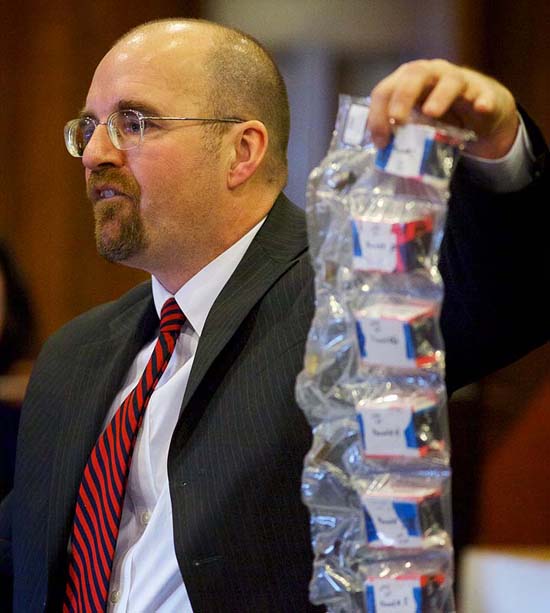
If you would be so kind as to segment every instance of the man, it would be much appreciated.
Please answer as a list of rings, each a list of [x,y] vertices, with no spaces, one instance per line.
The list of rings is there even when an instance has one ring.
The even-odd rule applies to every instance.
[[[89,196],[93,206],[97,247],[106,258],[151,272],[153,281],[72,321],[47,342],[35,368],[23,410],[14,490],[1,511],[5,557],[13,557],[15,611],[102,610],[100,581],[108,583],[107,608],[114,611],[311,611],[306,588],[312,571],[307,512],[300,500],[300,466],[311,441],[310,430],[294,400],[294,387],[313,310],[312,278],[303,214],[279,193],[286,182],[287,102],[281,76],[260,45],[243,34],[201,21],[171,20],[147,24],[125,35],[105,56],[95,72],[80,120],[68,124],[66,138],[71,153],[82,156]],[[390,137],[389,117],[402,122],[416,103],[433,116],[449,115],[481,135],[471,153],[499,162],[468,161],[478,176],[475,185],[466,166],[460,169],[440,264],[448,287],[442,322],[447,343],[450,389],[511,360],[545,340],[537,313],[514,293],[506,295],[508,278],[521,270],[507,243],[514,236],[534,258],[543,252],[534,234],[523,237],[519,205],[537,211],[548,188],[548,174],[541,164],[549,155],[537,130],[529,125],[530,145],[509,91],[491,79],[441,61],[406,64],[374,90],[370,125],[381,146]],[[148,370],[164,302],[174,296],[186,318],[165,371],[151,396],[135,443],[113,559],[109,561],[94,530],[104,519],[80,499],[98,485],[110,506],[114,477],[98,483],[104,465],[86,482],[89,461],[129,393]],[[478,184],[494,182],[495,165],[506,195],[486,192]],[[515,175],[511,180],[506,168],[511,156]]]

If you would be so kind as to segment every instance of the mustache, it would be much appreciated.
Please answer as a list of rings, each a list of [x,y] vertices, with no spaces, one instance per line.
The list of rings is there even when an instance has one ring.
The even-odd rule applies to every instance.
[[[86,191],[88,199],[92,202],[98,201],[98,190],[103,189],[106,187],[113,189],[137,202],[139,201],[141,194],[140,186],[134,178],[124,174],[117,170],[112,168],[101,168],[91,172],[86,185]]]

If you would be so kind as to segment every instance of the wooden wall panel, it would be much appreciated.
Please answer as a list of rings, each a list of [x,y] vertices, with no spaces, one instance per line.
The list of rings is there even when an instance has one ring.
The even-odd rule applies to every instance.
[[[510,368],[502,371],[484,386],[484,396],[481,406],[484,415],[483,426],[480,436],[484,444],[484,452],[481,463],[479,511],[473,537],[476,543],[487,545],[550,545],[550,483],[548,468],[550,461],[550,377],[548,377],[550,361],[550,344]]]
[[[478,387],[479,399],[471,414],[452,416],[457,430],[469,432],[470,438],[457,438],[459,448],[456,453],[458,484],[455,493],[461,497],[460,505],[455,504],[458,525],[464,518],[468,523],[460,544],[473,543],[487,545],[550,545],[550,489],[547,468],[550,464],[550,375],[550,345],[547,344],[515,364],[485,379]],[[460,48],[461,61],[493,75],[507,85],[519,101],[537,121],[549,141],[550,137],[550,106],[547,101],[550,88],[550,4],[545,0],[460,0]],[[545,290],[541,287],[531,289],[535,296]],[[528,214],[528,206],[517,214]]]
[[[458,37],[461,61],[491,74],[506,84],[520,102],[537,120],[544,132],[547,139],[550,140],[550,106],[547,101],[550,87],[550,3],[545,0],[500,0],[496,2],[489,0],[458,0],[460,32]]]
[[[0,236],[13,250],[30,290],[38,321],[39,342],[72,317],[96,304],[115,297],[145,277],[143,273],[102,261],[95,251],[91,210],[85,195],[82,165],[66,153],[62,133],[64,123],[78,112],[83,103],[94,68],[112,43],[130,28],[151,19],[174,16],[198,16],[199,1],[149,0],[136,3],[116,3],[105,0],[90,2],[42,1],[36,0],[19,3],[3,2],[0,47]]]

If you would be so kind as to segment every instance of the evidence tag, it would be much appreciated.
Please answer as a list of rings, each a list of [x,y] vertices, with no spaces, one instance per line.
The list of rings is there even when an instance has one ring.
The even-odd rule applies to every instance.
[[[440,489],[436,487],[396,487],[388,484],[379,490],[365,492],[362,496],[362,502],[365,512],[367,540],[372,547],[381,548],[413,548],[422,547],[425,543],[426,531],[433,531],[441,524]]]
[[[429,367],[436,364],[441,358],[441,351],[437,348],[438,342],[435,332],[435,323],[436,305],[432,303],[417,303],[399,304],[380,302],[355,312],[356,328],[361,357],[366,364],[374,364],[406,368],[411,367]]]
[[[433,220],[431,216],[427,215],[404,222],[376,221],[358,217],[351,220],[353,241],[353,266],[355,270],[376,271],[387,273],[411,271],[424,265],[429,256],[432,239],[433,227]]]
[[[444,184],[449,180],[452,169],[452,164],[442,162],[442,160],[454,160],[455,147],[449,143],[449,139],[447,135],[431,126],[415,124],[409,124],[396,128],[392,139],[386,147],[378,151],[375,161],[375,166],[381,170],[391,174],[414,179],[427,183],[436,184]]]
[[[422,589],[420,577],[416,578],[394,578],[386,579],[375,577],[368,577],[365,583],[365,594],[367,602],[367,610],[377,613],[422,613]]]
[[[362,146],[365,141],[367,129],[366,126],[369,113],[369,107],[359,104],[351,104],[347,114],[343,131],[342,140],[343,144],[350,146]]]
[[[414,573],[398,574],[389,577],[373,576],[368,576],[365,581],[364,586],[367,607],[367,611],[374,613],[421,613],[427,610],[431,611],[442,610],[444,603],[445,585],[447,581],[443,573]]]
[[[415,457],[425,456],[431,450],[441,451],[444,446],[438,424],[438,406],[435,398],[422,397],[391,401],[361,402],[356,407],[358,423],[365,456],[370,457],[398,456]]]

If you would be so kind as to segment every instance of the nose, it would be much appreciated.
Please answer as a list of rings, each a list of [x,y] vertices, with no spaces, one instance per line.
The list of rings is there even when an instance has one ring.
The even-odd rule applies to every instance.
[[[108,133],[106,124],[99,124],[95,129],[91,138],[85,148],[82,158],[82,162],[86,169],[91,170],[95,169],[101,166],[109,165],[118,167],[123,165],[124,161],[124,152],[116,148],[112,143]]]

